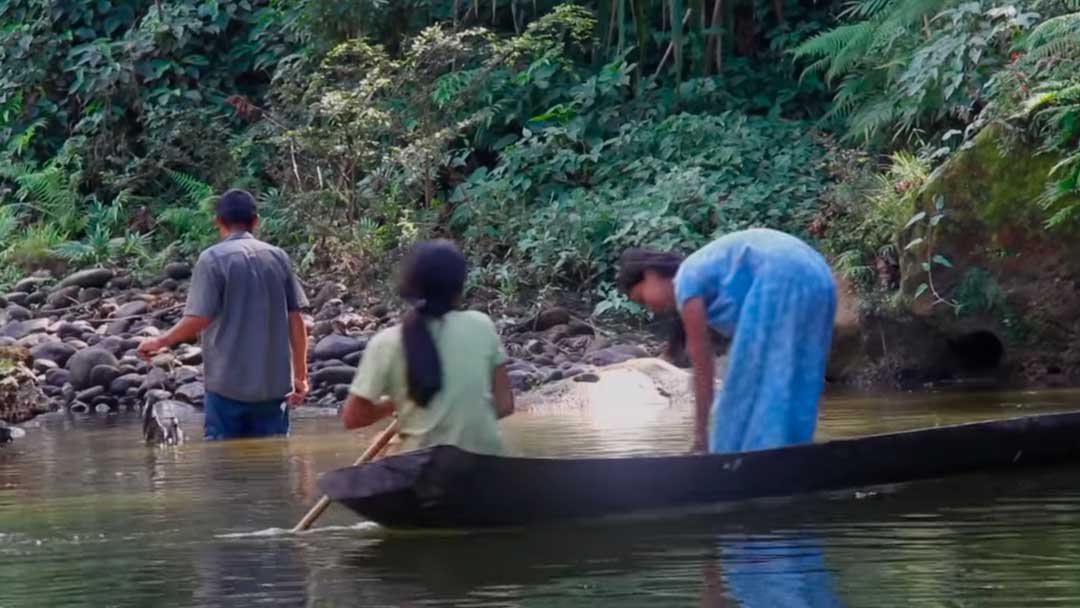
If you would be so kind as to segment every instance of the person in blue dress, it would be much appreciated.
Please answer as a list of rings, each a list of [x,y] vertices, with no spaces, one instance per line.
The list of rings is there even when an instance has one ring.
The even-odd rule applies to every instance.
[[[658,313],[677,308],[693,368],[696,409],[693,450],[717,453],[758,450],[811,441],[816,425],[837,302],[836,287],[828,264],[816,250],[794,236],[768,229],[751,229],[727,234],[685,258],[677,254],[646,249],[630,249],[623,254],[618,282],[632,300]],[[715,371],[714,353],[710,328],[732,339],[728,370],[722,390],[713,404]],[[713,422],[709,430],[710,408]]]

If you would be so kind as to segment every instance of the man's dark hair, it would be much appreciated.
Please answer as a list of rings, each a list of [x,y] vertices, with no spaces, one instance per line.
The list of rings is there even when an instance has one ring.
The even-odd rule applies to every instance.
[[[241,189],[230,189],[221,196],[216,206],[216,216],[228,227],[241,227],[247,229],[252,228],[257,217],[256,200],[250,193]]]

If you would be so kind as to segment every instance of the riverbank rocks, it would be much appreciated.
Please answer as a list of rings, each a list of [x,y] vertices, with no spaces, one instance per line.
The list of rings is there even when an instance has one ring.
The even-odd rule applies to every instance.
[[[76,394],[76,400],[81,402],[88,403],[92,402],[96,398],[106,393],[106,389],[101,386],[93,386],[84,390],[80,391]]]
[[[311,358],[317,361],[321,361],[334,359],[341,360],[354,353],[362,351],[366,345],[366,340],[334,334],[321,338],[312,351]]]
[[[46,385],[57,388],[63,387],[70,379],[70,373],[67,369],[57,368],[56,369],[48,370],[45,375]]]
[[[123,276],[118,276],[113,279],[107,284],[107,288],[116,291],[121,291],[131,289],[138,286],[136,281],[130,276],[122,275]]]
[[[346,287],[342,284],[334,281],[326,281],[321,284],[310,301],[312,310],[321,311],[329,300],[339,299],[346,294]]]
[[[320,387],[341,384],[350,384],[355,376],[356,368],[348,366],[341,365],[339,366],[333,366],[321,369],[313,373],[311,376],[312,384]]]
[[[201,369],[191,366],[183,366],[176,369],[173,373],[173,379],[177,385],[187,384],[188,383],[197,381],[202,375]]]
[[[24,320],[8,323],[3,330],[2,335],[16,340],[20,340],[32,334],[42,333],[48,330],[52,323],[49,319],[41,318]]]
[[[181,318],[190,266],[173,265],[159,278],[146,281],[153,289],[131,289],[130,279],[103,268],[73,273],[58,283],[45,275],[19,284],[25,297],[15,296],[0,313],[0,343],[25,345],[32,350],[33,359],[27,365],[54,406],[73,406],[77,411],[140,406],[149,395],[201,405],[205,398],[201,349],[196,345],[181,345],[146,362],[134,353],[142,338],[160,335]],[[309,365],[313,389],[307,403],[331,407],[339,405],[353,379],[371,335],[393,323],[397,309],[373,296],[350,294],[343,284],[331,281],[320,281],[313,316],[305,312],[305,323],[309,328]],[[534,313],[514,311],[514,317],[499,319],[508,352],[513,356],[512,382],[519,391],[583,374],[591,368],[584,360],[587,354],[613,346],[595,335],[593,325],[576,317],[566,308],[550,307]],[[645,350],[632,350],[593,355],[594,360],[605,363],[643,355]],[[72,300],[87,302],[69,310]],[[43,305],[51,301],[52,317]]]
[[[89,377],[89,382],[90,386],[99,387],[106,389],[111,386],[112,382],[122,374],[116,365],[101,364],[93,367],[90,372]]]
[[[561,325],[568,325],[572,319],[572,315],[567,309],[560,307],[556,307],[541,311],[532,318],[517,326],[518,331],[544,332],[554,327]]]
[[[344,313],[344,302],[338,298],[334,298],[329,300],[324,304],[320,308],[314,317],[315,322],[322,321],[331,322],[337,317]]]
[[[201,348],[193,345],[182,345],[176,349],[176,359],[183,365],[192,366],[197,365],[201,365],[203,361],[203,352]]]
[[[31,311],[20,305],[11,301],[2,313],[8,322],[28,321],[33,317]]]
[[[79,295],[82,288],[77,285],[70,285],[70,286],[58,288],[47,297],[45,303],[48,307],[56,309],[72,306],[79,303]]]
[[[150,310],[150,306],[146,301],[140,300],[135,300],[126,303],[117,308],[111,316],[114,320],[110,321],[106,328],[106,334],[110,336],[116,336],[122,334],[128,330],[135,320],[130,317],[146,314]]]
[[[96,367],[103,366],[116,369],[118,362],[113,352],[97,347],[91,347],[75,353],[68,361],[66,368],[71,373],[70,382],[78,391],[94,385],[92,374]]]
[[[103,287],[113,278],[115,274],[111,269],[103,268],[97,268],[80,271],[70,275],[61,281],[58,286],[59,289],[75,286],[81,288],[99,288]]]
[[[32,348],[30,351],[35,360],[45,360],[53,362],[60,367],[64,367],[72,356],[76,353],[76,349],[72,345],[59,341],[53,340],[44,342]]]
[[[164,270],[164,273],[167,278],[177,281],[182,281],[188,279],[192,276],[192,269],[191,265],[183,262],[174,262],[167,265]]]
[[[634,359],[645,358],[649,356],[648,352],[641,347],[636,345],[616,345],[587,353],[584,357],[584,361],[589,364],[601,367],[614,365]]]
[[[178,387],[174,392],[174,396],[179,399],[193,405],[202,405],[205,399],[206,391],[204,384],[201,382],[189,382]]]
[[[170,375],[166,370],[160,367],[152,367],[147,374],[140,390],[146,392],[156,390],[170,390],[173,385]]]
[[[20,279],[13,287],[13,291],[29,294],[33,293],[46,286],[53,280],[49,278],[41,276],[33,276]]]
[[[21,422],[49,410],[48,401],[42,390],[39,388],[37,379],[29,366],[32,360],[30,353],[24,349],[16,347],[0,347],[0,420],[13,423]]]
[[[585,410],[601,415],[606,411],[611,412],[610,422],[628,418],[640,425],[642,415],[659,416],[666,414],[670,407],[693,402],[690,387],[690,373],[660,359],[644,358],[625,361],[615,365],[598,368],[576,377],[548,384],[518,396],[515,401],[518,409],[537,414],[558,414],[566,411]]]

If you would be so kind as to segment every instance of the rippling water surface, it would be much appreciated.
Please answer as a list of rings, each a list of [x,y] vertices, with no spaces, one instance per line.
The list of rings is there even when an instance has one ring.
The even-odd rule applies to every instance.
[[[190,443],[166,450],[142,446],[136,416],[48,417],[35,422],[22,442],[0,447],[0,606],[232,606],[236,605],[471,606],[1074,606],[1080,605],[1080,468],[1017,476],[976,477],[911,485],[879,494],[798,500],[668,520],[600,522],[529,531],[459,534],[392,533],[359,521],[339,507],[332,507],[310,534],[284,534],[317,498],[318,473],[351,463],[373,435],[346,433],[335,418],[302,410],[288,439],[202,443],[199,418],[185,421]],[[580,457],[678,453],[688,446],[690,413],[682,409],[607,407],[555,415],[519,414],[506,421],[508,440],[519,454]],[[1078,392],[831,398],[822,414],[821,439],[1080,408]]]

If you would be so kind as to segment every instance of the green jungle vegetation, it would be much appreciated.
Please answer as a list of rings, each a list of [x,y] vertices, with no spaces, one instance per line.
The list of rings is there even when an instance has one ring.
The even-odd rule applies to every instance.
[[[1036,219],[1049,231],[1068,229],[1080,217],[1080,0],[606,0],[575,3],[528,0],[0,0],[0,288],[36,269],[106,264],[153,273],[170,260],[190,258],[215,239],[208,208],[217,192],[241,186],[258,194],[265,238],[290,249],[306,271],[332,270],[370,279],[381,276],[388,256],[419,237],[457,238],[473,261],[472,290],[508,302],[564,288],[587,296],[602,316],[634,309],[613,287],[613,268],[622,249],[636,244],[690,250],[731,229],[767,225],[810,239],[846,274],[869,290],[896,294],[905,231],[920,223],[931,229],[945,216],[917,211],[914,200],[936,167],[969,148],[989,125],[1002,125],[1004,155],[1012,139],[1051,155]],[[922,263],[949,265],[949,259],[935,255]]]

